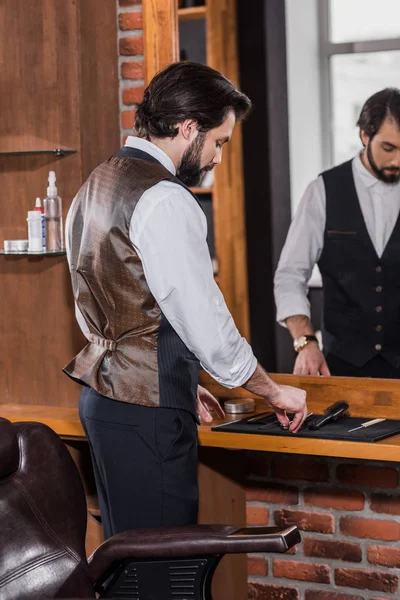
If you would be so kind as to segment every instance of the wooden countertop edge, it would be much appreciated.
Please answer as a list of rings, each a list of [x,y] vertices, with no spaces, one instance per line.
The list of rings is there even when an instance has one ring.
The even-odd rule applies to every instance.
[[[400,462],[400,435],[393,436],[390,443],[386,440],[375,443],[352,442],[329,440],[316,440],[308,438],[299,438],[294,435],[290,438],[277,436],[266,436],[220,432],[212,432],[210,426],[201,425],[199,429],[199,442],[200,446],[231,449],[260,451],[346,458]],[[29,405],[23,405],[1,404],[0,409],[0,416],[8,419],[13,422],[21,422],[38,421],[47,425],[63,438],[67,439],[84,440],[85,436],[79,418],[77,409],[72,408]],[[57,410],[58,416],[53,415]]]

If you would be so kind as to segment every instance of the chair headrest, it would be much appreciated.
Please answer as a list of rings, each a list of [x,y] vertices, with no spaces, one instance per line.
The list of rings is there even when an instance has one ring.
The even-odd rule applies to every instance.
[[[13,473],[18,468],[19,462],[19,449],[18,440],[15,431],[15,429],[11,422],[0,417],[0,479],[4,479]]]

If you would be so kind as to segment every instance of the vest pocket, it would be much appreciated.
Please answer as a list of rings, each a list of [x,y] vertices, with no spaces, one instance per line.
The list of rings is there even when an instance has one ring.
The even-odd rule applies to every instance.
[[[358,239],[358,232],[354,231],[329,230],[328,231],[327,229],[326,234],[327,239],[332,240],[330,239],[343,240],[354,240]]]

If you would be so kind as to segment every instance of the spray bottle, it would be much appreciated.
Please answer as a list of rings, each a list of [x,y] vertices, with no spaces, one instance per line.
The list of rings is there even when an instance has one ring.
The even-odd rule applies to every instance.
[[[56,176],[54,171],[50,171],[49,174],[48,181],[49,185],[47,189],[47,196],[44,200],[44,212],[46,228],[46,245],[47,251],[54,252],[63,250],[63,234],[62,211],[62,201],[58,194],[56,184]]]

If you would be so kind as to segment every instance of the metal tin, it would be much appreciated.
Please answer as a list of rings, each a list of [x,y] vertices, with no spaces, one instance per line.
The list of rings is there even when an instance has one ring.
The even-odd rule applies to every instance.
[[[12,253],[13,252],[24,252],[28,251],[28,240],[4,240],[4,251]]]
[[[230,414],[245,413],[249,413],[254,411],[256,404],[254,399],[250,398],[238,398],[226,400],[224,404],[224,408],[225,412]]]

